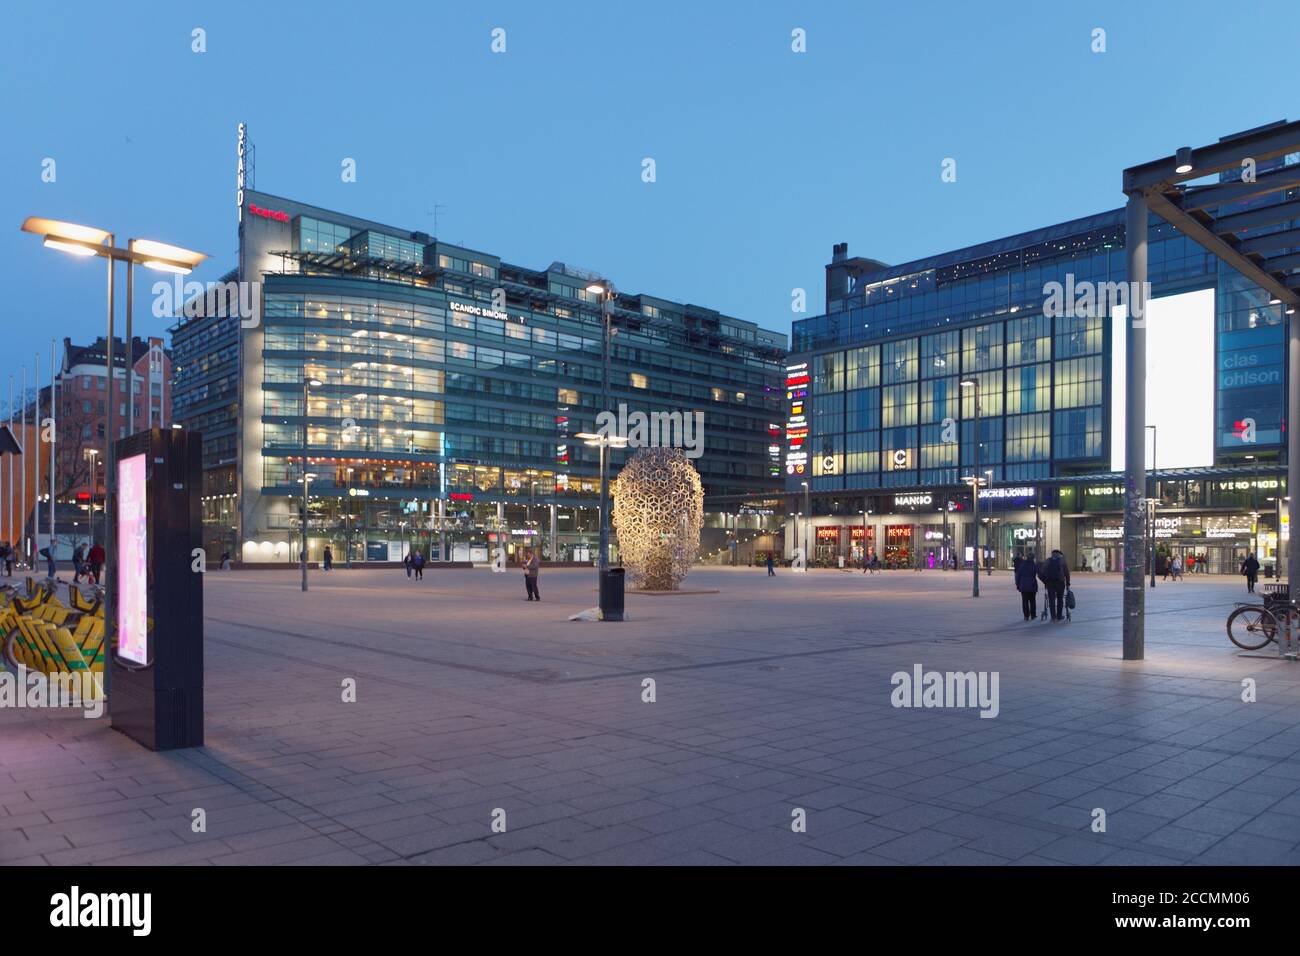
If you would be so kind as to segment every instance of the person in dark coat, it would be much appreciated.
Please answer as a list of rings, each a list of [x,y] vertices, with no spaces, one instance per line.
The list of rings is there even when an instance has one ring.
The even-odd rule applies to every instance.
[[[403,556],[403,563],[408,579],[412,577],[413,565],[412,553],[408,552]]]
[[[1049,558],[1039,569],[1038,576],[1045,586],[1047,604],[1053,621],[1064,621],[1064,595],[1070,584],[1070,572],[1063,554],[1059,549],[1054,549]]]
[[[1037,618],[1037,609],[1036,596],[1038,588],[1038,578],[1039,570],[1038,565],[1031,553],[1017,562],[1014,573],[1015,586],[1022,596],[1022,611],[1026,622]]]
[[[414,571],[414,578],[422,580],[422,574],[425,563],[425,559],[422,551],[415,551],[412,557],[412,567]]]
[[[538,588],[538,578],[540,566],[540,561],[536,551],[530,551],[523,565],[526,588],[526,599],[530,601],[540,601],[540,596]]]
[[[1254,593],[1259,570],[1260,564],[1255,556],[1252,554],[1246,557],[1241,566],[1241,572],[1246,578],[1248,593]]]
[[[333,559],[332,551],[330,547],[326,546],[323,551],[323,570],[328,571],[332,569]]]
[[[766,559],[766,567],[768,576],[775,576],[773,555],[769,552]]]

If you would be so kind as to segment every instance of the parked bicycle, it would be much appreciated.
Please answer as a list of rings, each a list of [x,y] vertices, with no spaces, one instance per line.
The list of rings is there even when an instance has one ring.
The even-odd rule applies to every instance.
[[[1253,651],[1258,650],[1277,640],[1279,632],[1288,626],[1294,634],[1300,630],[1300,605],[1294,602],[1278,601],[1260,605],[1239,602],[1228,617],[1226,626],[1229,640],[1243,650]]]

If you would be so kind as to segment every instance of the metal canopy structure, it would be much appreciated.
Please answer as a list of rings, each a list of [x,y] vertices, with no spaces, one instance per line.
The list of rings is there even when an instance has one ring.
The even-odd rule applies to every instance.
[[[1204,148],[1178,151],[1175,155],[1124,170],[1122,187],[1127,195],[1142,194],[1150,210],[1291,308],[1300,305],[1300,231],[1290,225],[1300,220],[1300,164],[1256,173],[1256,169],[1300,151],[1300,122],[1281,121],[1224,138]],[[1240,232],[1283,225],[1289,227],[1266,235],[1241,238]],[[1265,203],[1254,208],[1222,214],[1224,206],[1253,201]],[[1190,181],[1216,175],[1228,177],[1230,181],[1206,185],[1187,185]]]
[[[1123,630],[1123,659],[1144,659],[1146,464],[1146,345],[1145,308],[1149,288],[1147,262],[1149,212],[1159,216],[1263,290],[1269,297],[1268,305],[1286,313],[1289,339],[1288,360],[1287,438],[1288,490],[1300,489],[1300,429],[1292,425],[1300,421],[1300,321],[1296,321],[1300,291],[1300,165],[1285,162],[1291,154],[1300,154],[1300,122],[1281,121],[1228,136],[1201,148],[1180,147],[1174,155],[1125,169],[1121,186],[1127,197],[1125,243],[1131,299],[1126,330],[1125,489]],[[1300,548],[1291,548],[1288,557],[1288,581],[1300,581]],[[1289,506],[1290,527],[1300,527],[1300,493],[1292,493]],[[1194,181],[1219,176],[1219,183],[1196,185]],[[1262,228],[1263,234],[1242,235]]]

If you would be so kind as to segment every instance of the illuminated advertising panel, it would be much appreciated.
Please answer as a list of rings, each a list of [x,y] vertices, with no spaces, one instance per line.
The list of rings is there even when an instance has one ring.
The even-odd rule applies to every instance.
[[[148,553],[146,491],[146,455],[140,454],[121,460],[118,466],[118,525],[117,529],[118,621],[118,655],[126,660],[141,665],[147,664],[148,574]]]
[[[1146,305],[1146,425],[1155,427],[1155,465],[1160,469],[1213,466],[1216,377],[1215,348],[1215,293],[1212,288],[1149,300]],[[1118,304],[1112,308],[1111,419],[1111,470],[1123,471],[1125,467],[1126,361],[1126,307]],[[1146,442],[1146,466],[1152,467],[1152,435],[1148,427]]]

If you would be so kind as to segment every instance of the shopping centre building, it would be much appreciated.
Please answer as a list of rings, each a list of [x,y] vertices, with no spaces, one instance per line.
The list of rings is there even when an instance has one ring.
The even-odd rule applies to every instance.
[[[1126,281],[1125,214],[1123,208],[895,266],[848,254],[847,243],[836,245],[826,271],[826,314],[795,322],[785,384],[786,555],[802,543],[814,563],[855,562],[874,553],[885,565],[935,567],[949,559],[966,568],[976,559],[973,479],[977,477],[981,559],[1002,569],[1026,552],[1061,548],[1076,569],[1119,570],[1124,509],[1125,305],[1120,284]],[[1252,549],[1270,574],[1286,544],[1284,466],[1286,308],[1161,219],[1150,217],[1146,387],[1148,494],[1155,500],[1146,520],[1157,551],[1210,572],[1233,572]],[[1261,175],[1300,162],[1294,154],[1258,170]],[[1293,222],[1261,230],[1282,233],[1274,246],[1295,235]],[[1295,189],[1275,192],[1265,202],[1295,199]]]
[[[243,188],[238,197],[238,266],[180,316],[173,330],[175,420],[204,434],[204,526],[208,553],[251,562],[298,560],[304,480],[308,489],[308,557],[315,562],[330,545],[336,562],[389,561],[418,548],[432,560],[486,560],[496,544],[539,547],[546,560],[591,560],[598,544],[598,451],[574,436],[594,431],[602,403],[602,304],[589,273],[557,262],[543,269],[526,268],[422,233]],[[709,309],[621,291],[608,304],[612,325],[609,410],[703,416],[696,466],[706,489],[709,542],[778,520],[783,501],[778,432],[787,337]],[[632,450],[612,451],[613,476]]]

